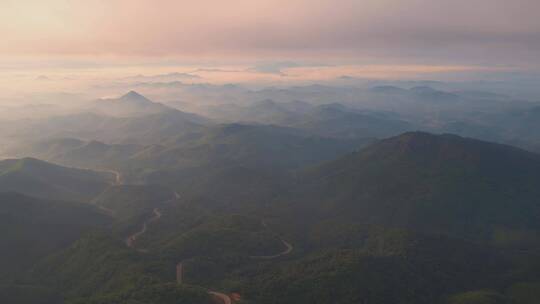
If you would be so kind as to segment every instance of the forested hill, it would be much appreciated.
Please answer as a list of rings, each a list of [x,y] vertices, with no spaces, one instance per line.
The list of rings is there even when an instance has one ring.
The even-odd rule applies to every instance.
[[[426,232],[453,235],[468,239],[484,240],[496,243],[503,242],[538,241],[529,231],[538,229],[540,216],[540,156],[515,148],[452,135],[434,135],[426,133],[414,132],[383,140],[360,151],[305,171],[290,203],[299,213],[312,215],[315,220],[329,219],[406,228]]]

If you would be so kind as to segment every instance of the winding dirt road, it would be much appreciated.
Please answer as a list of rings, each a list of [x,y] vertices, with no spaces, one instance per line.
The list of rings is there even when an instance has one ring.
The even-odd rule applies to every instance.
[[[284,240],[280,238],[280,240],[284,245],[286,249],[283,251],[274,255],[264,256],[250,256],[250,258],[255,259],[266,259],[264,260],[274,259],[290,254],[294,248],[291,244]],[[225,304],[232,304],[233,302],[230,296],[226,294],[220,292],[212,291],[207,292]],[[176,280],[178,284],[182,284],[184,275],[183,274],[183,263],[179,262],[176,266]],[[268,229],[268,227],[265,221],[261,221],[263,226]]]
[[[220,300],[221,301],[225,304],[232,304],[232,300],[228,295],[218,292],[213,291],[209,291],[208,293],[213,296]]]
[[[101,172],[113,174],[115,177],[113,181],[110,184],[114,186],[115,185],[122,185],[123,183],[122,177],[120,172],[115,170],[109,169],[88,168],[74,167],[73,167],[71,168],[82,170],[87,170],[97,172]]]
[[[116,185],[121,185],[122,183],[121,174],[117,171],[116,171],[110,170],[112,171],[107,171],[114,174],[115,175],[115,179],[113,184]]]
[[[255,259],[265,259],[269,260],[270,259],[274,259],[290,254],[293,250],[294,249],[293,245],[286,241],[282,238],[280,236],[280,240],[285,247],[285,250],[281,252],[274,255],[262,256],[250,256],[250,258]],[[269,228],[265,220],[261,221],[262,226],[269,230]]]
[[[80,168],[86,170],[90,170],[98,172],[102,172],[109,173],[113,174],[115,177],[113,181],[112,180],[111,185],[119,185],[123,184],[121,173],[118,171],[110,169],[98,169],[84,168]]]
[[[115,186],[122,185],[123,183],[122,179],[121,174],[120,172],[114,170],[102,169],[95,169],[79,168],[77,169],[86,170],[91,170],[97,172],[104,172],[113,174],[115,176],[114,180],[110,183],[110,186]],[[108,188],[104,189],[102,193],[94,198],[90,203],[95,205],[102,211],[106,214],[112,217],[116,216],[115,215],[115,211],[111,209],[104,206],[98,205],[96,203],[100,196],[108,190]]]
[[[111,217],[114,217],[115,215],[115,211],[111,209],[104,206],[98,206],[99,210],[103,211],[103,212]]]
[[[135,243],[139,237],[146,233],[149,224],[159,220],[162,216],[162,212],[157,208],[153,208],[153,216],[144,222],[140,230],[129,236],[125,240],[126,245],[130,248],[137,250],[139,252],[144,253],[148,250],[142,249],[135,249]],[[295,247],[280,237],[280,241],[285,245],[285,250],[274,255],[262,256],[249,256],[253,259],[261,259],[266,260],[275,259],[290,254]],[[229,295],[220,292],[209,290],[208,293],[216,299],[224,304],[231,304],[234,302]],[[117,171],[108,169],[94,169],[94,171],[111,173],[115,176],[114,180],[111,184],[111,186],[117,186],[123,184],[121,173]],[[176,266],[176,280],[178,284],[183,284],[183,263],[179,262]],[[114,216],[114,210],[101,206],[97,206],[103,211],[111,216]],[[163,203],[168,203],[181,198],[180,194],[175,191],[174,193],[174,198],[166,201]],[[267,224],[264,220],[260,223],[267,229],[269,228]]]
[[[144,222],[140,230],[126,238],[125,242],[128,247],[135,249],[135,243],[140,236],[146,233],[149,224],[153,222],[158,221],[162,216],[162,212],[157,208],[153,208],[153,214],[154,214],[151,218]],[[262,259],[267,260],[274,259],[290,254],[295,247],[280,237],[280,240],[283,244],[285,246],[285,250],[281,252],[274,255],[262,256],[250,256],[250,258],[255,259]],[[220,292],[209,290],[208,293],[215,299],[225,304],[231,304],[234,302],[229,295]],[[183,271],[183,265],[182,261],[176,264],[176,282],[179,284],[183,284],[183,280],[184,276]],[[180,198],[179,192],[174,192],[174,198],[170,200],[165,202],[166,203],[173,201]],[[263,219],[262,224],[267,230],[269,228]],[[141,249],[136,250],[143,253],[147,252],[147,250]],[[116,181],[121,182],[120,178],[117,178]]]
[[[290,254],[293,250],[294,249],[293,245],[282,239],[280,239],[280,240],[286,248],[285,250],[279,253],[274,255],[262,256],[250,256],[250,258],[255,259],[274,259]]]
[[[154,214],[151,218],[144,222],[142,228],[137,232],[133,234],[126,238],[125,242],[128,247],[133,248],[136,240],[147,231],[147,228],[149,224],[160,219],[162,215],[161,211],[157,208],[153,208],[153,214]]]
[[[140,236],[146,233],[149,224],[158,220],[162,217],[162,212],[157,208],[153,208],[153,214],[154,214],[151,218],[144,222],[140,230],[126,238],[125,242],[128,247],[137,250],[138,252],[145,253],[148,251],[144,249],[135,249],[135,243]],[[216,300],[220,301],[225,304],[233,304],[232,299],[227,295],[223,293],[209,290],[208,293],[213,296]],[[183,265],[180,261],[176,266],[176,280],[178,284],[183,284]],[[180,198],[180,196],[176,191],[174,194],[175,198],[165,202],[173,201]]]

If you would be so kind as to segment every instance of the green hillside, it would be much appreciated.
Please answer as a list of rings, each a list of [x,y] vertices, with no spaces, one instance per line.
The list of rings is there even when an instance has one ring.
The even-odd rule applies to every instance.
[[[430,233],[442,233],[467,239],[487,241],[499,245],[536,245],[538,240],[536,232],[539,228],[540,206],[538,199],[540,192],[540,156],[511,147],[450,135],[433,135],[425,133],[407,133],[400,136],[384,140],[365,149],[342,158],[308,170],[299,182],[299,189],[291,199],[290,206],[299,213],[310,215],[312,219],[328,219],[405,228]]]
[[[139,176],[142,183],[107,186],[93,201],[94,205],[43,202],[16,194],[3,207],[6,211],[0,214],[8,243],[5,252],[7,269],[1,295],[20,302],[69,303],[213,303],[206,291],[215,290],[242,297],[244,303],[433,304],[531,304],[536,298],[535,288],[540,280],[538,256],[540,156],[512,147],[455,136],[414,132],[379,141],[363,149],[353,149],[355,141],[314,138],[304,133],[285,128],[233,124],[208,129],[204,132],[170,137],[161,145],[149,146],[129,159],[142,161],[126,171]],[[1,162],[5,177],[17,172],[39,172],[51,177],[47,183],[65,183],[74,192],[79,184],[62,178],[69,168],[47,169],[49,164],[32,160],[12,161]],[[178,264],[182,266],[182,284],[175,284]],[[137,232],[137,240],[126,247],[125,239]],[[325,146],[318,155],[307,154],[319,145]],[[59,240],[40,237],[43,232],[57,235]],[[81,180],[76,169],[69,177],[77,182]]]
[[[14,193],[0,193],[0,231],[2,242],[0,249],[0,266],[3,274],[0,280],[9,280],[10,275],[20,275],[22,271],[27,270],[39,260],[45,256],[65,247],[79,238],[83,232],[105,227],[110,223],[109,219],[92,206],[70,202],[47,201],[33,198]]]
[[[157,185],[118,185],[109,188],[93,200],[93,203],[113,216],[115,220],[113,230],[118,235],[125,236],[132,232],[137,230],[152,212],[154,208],[163,206],[175,198],[174,192],[169,188]]]
[[[88,201],[99,194],[111,184],[115,181],[113,174],[106,172],[100,172],[64,167],[32,158],[25,158],[23,159],[11,159],[0,161],[0,192],[13,191],[22,193],[28,195],[50,199],[72,200],[79,201]]]
[[[101,233],[85,235],[69,248],[44,260],[33,270],[33,277],[43,285],[59,291],[68,299],[68,303],[202,303],[200,304],[211,303],[208,294],[202,289],[186,286],[178,286],[174,283],[173,268],[169,269],[168,264],[153,260],[148,256],[144,256],[129,248],[125,247],[124,243]]]
[[[131,144],[106,144],[97,140],[85,141],[72,138],[56,138],[54,139],[49,139],[30,144],[20,149],[26,151],[18,154],[28,154],[37,158],[42,159],[67,166],[71,166],[89,168],[115,168],[129,160],[129,156],[134,154],[144,147],[139,145]]]

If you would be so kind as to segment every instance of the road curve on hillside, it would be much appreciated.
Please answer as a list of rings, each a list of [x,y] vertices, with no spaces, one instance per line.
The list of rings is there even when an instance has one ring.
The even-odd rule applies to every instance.
[[[280,239],[280,240],[285,247],[285,250],[281,252],[274,255],[262,256],[250,256],[250,258],[255,259],[274,259],[290,254],[293,250],[294,249],[293,245],[282,239]]]
[[[143,224],[140,230],[129,236],[125,239],[125,242],[128,247],[133,248],[134,248],[136,240],[147,231],[148,225],[158,220],[162,217],[162,213],[160,209],[158,208],[154,208],[153,211],[153,216],[147,220],[143,222]],[[179,198],[181,196],[175,190],[174,194],[174,197],[168,200],[163,202],[162,204],[165,204],[173,201]],[[144,252],[146,251],[145,250],[139,250],[137,251]],[[117,178],[117,181],[122,180],[119,178]]]
[[[162,212],[157,208],[153,208],[153,214],[154,214],[151,218],[144,222],[140,230],[126,238],[125,242],[128,247],[134,249],[136,240],[147,231],[148,225],[154,222],[159,220],[162,216]],[[268,260],[278,258],[290,254],[294,249],[293,245],[284,240],[285,239],[280,238],[280,240],[283,244],[285,246],[285,250],[281,252],[274,255],[262,256],[250,256],[250,258],[257,259],[264,259]],[[220,301],[224,304],[231,304],[234,302],[229,295],[216,291],[208,290],[208,293],[216,299]],[[176,276],[176,282],[179,284],[183,284],[184,275],[183,272],[184,270],[183,263],[182,261],[177,263],[175,268]],[[165,202],[173,201],[180,198],[179,192],[174,192],[174,198]],[[262,224],[263,226],[268,229],[266,222],[263,219]],[[138,252],[146,252],[146,250],[139,249]],[[119,179],[117,177],[117,182]]]
[[[263,259],[267,260],[274,259],[290,254],[293,250],[294,246],[280,237],[279,239],[285,247],[285,248],[286,249],[281,252],[274,255],[258,255],[250,256],[250,258],[255,259]],[[269,230],[267,223],[263,220],[261,223],[263,227],[264,227]]]
[[[126,245],[130,248],[135,249],[135,243],[137,239],[147,231],[148,225],[154,222],[159,220],[162,216],[162,212],[157,208],[153,208],[153,214],[154,214],[151,218],[144,222],[140,230],[133,234],[127,237],[125,241]],[[209,290],[208,293],[225,304],[233,304],[232,299],[227,295],[223,293]],[[178,262],[176,266],[176,280],[178,284],[183,284],[183,266],[182,262]],[[166,203],[174,200],[180,198],[180,195],[176,192],[174,192],[174,198],[165,202]],[[148,251],[143,249],[139,249],[136,251],[143,253]]]
[[[151,223],[160,219],[162,215],[161,211],[157,208],[153,208],[153,216],[149,219],[144,222],[142,227],[141,230],[140,230],[133,234],[127,237],[125,241],[126,245],[131,248],[134,248],[135,242],[139,237],[145,233],[146,233],[148,225]]]
[[[218,292],[213,291],[209,291],[208,293],[213,296],[220,300],[225,304],[232,304],[232,300],[231,299],[228,295]]]
[[[89,170],[97,172],[104,172],[113,174],[115,176],[114,180],[110,183],[110,188],[111,186],[115,186],[122,185],[123,183],[121,175],[122,174],[118,171],[107,169],[96,169],[82,168],[78,168],[76,169],[85,170]],[[109,188],[107,188],[102,191],[102,193],[98,195],[91,200],[90,203],[95,205],[102,211],[109,216],[114,217],[115,213],[115,211],[111,209],[101,205],[97,205],[96,203],[100,196],[104,194],[108,189]]]
[[[120,172],[112,170],[106,172],[109,172],[115,175],[115,179],[113,185],[120,185],[122,184],[122,180]]]
[[[110,169],[99,169],[83,168],[87,170],[92,170],[98,172],[103,172],[113,174],[115,177],[113,181],[112,180],[111,185],[115,186],[118,185],[122,185],[123,183],[121,173],[118,171]]]
[[[97,172],[109,173],[114,175],[114,179],[113,180],[110,184],[114,186],[115,185],[122,185],[123,183],[122,176],[120,172],[112,169],[107,169],[89,168],[77,167],[73,167],[71,168],[82,170],[87,170]]]

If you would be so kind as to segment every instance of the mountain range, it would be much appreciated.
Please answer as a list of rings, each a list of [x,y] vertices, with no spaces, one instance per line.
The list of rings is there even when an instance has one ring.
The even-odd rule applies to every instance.
[[[380,86],[362,90],[350,86],[341,91],[328,85],[243,91],[242,87],[202,85],[181,87],[201,97],[223,96],[224,100],[208,109],[211,118],[184,112],[132,92],[118,98],[95,100],[81,112],[14,122],[0,131],[18,144],[5,150],[17,156],[0,161],[0,226],[1,230],[0,299],[2,303],[92,304],[247,303],[273,304],[277,303],[476,304],[532,304],[540,297],[540,224],[540,155],[533,152],[537,109],[533,104],[509,107],[509,98],[482,92],[445,91],[417,84],[410,88]],[[374,109],[351,102],[356,98],[387,105]],[[240,93],[260,101],[250,102],[235,100]],[[470,112],[459,110],[472,100],[478,101]],[[304,101],[308,96],[319,96],[317,100]],[[513,143],[527,150],[501,143]]]

